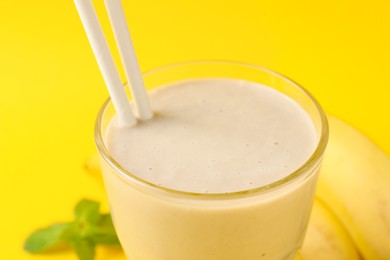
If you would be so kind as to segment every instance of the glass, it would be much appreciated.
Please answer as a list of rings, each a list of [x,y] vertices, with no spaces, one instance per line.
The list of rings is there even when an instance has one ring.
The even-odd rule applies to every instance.
[[[152,89],[158,86],[183,80],[205,78],[225,78],[242,79],[267,85],[290,97],[303,107],[312,120],[317,132],[318,142],[315,152],[301,167],[284,178],[265,186],[243,191],[216,194],[193,193],[174,190],[158,186],[141,179],[124,169],[112,158],[105,145],[105,131],[115,112],[109,98],[103,105],[96,120],[95,139],[100,157],[103,175],[114,223],[123,248],[128,259],[143,260],[208,260],[225,260],[292,259],[298,255],[303,241],[313,201],[318,172],[328,139],[328,127],[326,117],[318,102],[307,91],[291,80],[275,72],[261,67],[233,62],[211,61],[199,61],[172,65],[152,70],[144,74],[146,89]]]

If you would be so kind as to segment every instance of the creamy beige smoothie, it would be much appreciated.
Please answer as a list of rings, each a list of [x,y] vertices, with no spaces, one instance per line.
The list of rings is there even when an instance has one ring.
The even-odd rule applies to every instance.
[[[272,185],[294,172],[308,160],[316,149],[319,138],[311,119],[302,107],[285,95],[267,86],[244,80],[216,78],[182,81],[159,87],[149,92],[150,101],[154,112],[154,118],[131,127],[123,127],[114,116],[107,129],[105,139],[107,149],[115,163],[135,177],[130,183],[127,175],[118,173],[103,159],[103,172],[114,221],[120,240],[129,260],[226,260],[293,259],[301,245],[312,204],[318,164],[302,175],[274,189],[256,192],[256,188]],[[240,195],[231,197],[232,192]],[[172,195],[170,190],[178,191]]]
[[[150,100],[154,113],[154,118],[133,127],[122,127],[116,118],[112,121],[106,136],[107,147],[114,159],[128,171],[147,181],[167,188],[189,192],[204,193],[216,193],[233,192],[251,189],[269,184],[286,176],[301,166],[314,153],[318,140],[314,125],[305,111],[291,99],[271,88],[249,81],[226,79],[205,79],[181,82],[157,88],[149,93]]]

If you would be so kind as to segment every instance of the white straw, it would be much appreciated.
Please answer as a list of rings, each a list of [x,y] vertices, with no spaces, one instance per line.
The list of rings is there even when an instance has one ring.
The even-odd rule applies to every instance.
[[[120,0],[105,0],[105,3],[109,18],[114,34],[128,82],[130,86],[139,118],[143,120],[150,119],[153,115],[145,88],[141,72],[138,63],[134,48],[126,20],[123,8]]]
[[[91,0],[74,0],[77,9],[96,59],[111,97],[114,106],[121,122],[126,125],[135,125],[136,120],[130,106],[118,72],[115,66],[113,59],[97,16]]]

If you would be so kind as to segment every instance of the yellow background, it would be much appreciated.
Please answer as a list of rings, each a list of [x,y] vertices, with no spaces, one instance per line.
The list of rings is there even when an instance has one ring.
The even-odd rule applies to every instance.
[[[123,0],[138,57],[143,71],[171,63],[199,59],[224,59],[256,64],[270,68],[288,76],[301,84],[314,94],[326,110],[357,127],[390,154],[390,76],[390,5],[388,1],[374,0],[368,1],[346,0],[313,1],[305,0],[239,0],[189,0],[185,1],[173,0]],[[53,1],[34,0],[0,1],[0,199],[0,259],[77,259],[72,253],[53,254],[33,256],[23,253],[22,242],[31,231],[56,221],[71,220],[73,207],[80,198],[90,198],[102,201],[107,211],[104,192],[100,183],[83,169],[84,160],[95,151],[93,136],[93,126],[97,109],[108,95],[72,0]],[[109,30],[102,0],[94,1],[107,34]],[[99,259],[108,259],[109,252],[99,249]],[[117,251],[114,258],[125,259]],[[109,42],[113,48],[113,40],[110,35]]]

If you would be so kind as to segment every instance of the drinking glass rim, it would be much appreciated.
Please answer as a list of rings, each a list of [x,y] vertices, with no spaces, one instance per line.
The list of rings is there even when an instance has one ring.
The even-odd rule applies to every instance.
[[[170,64],[149,70],[142,74],[145,76],[163,70],[182,66],[199,64],[232,65],[251,68],[267,73],[284,80],[303,92],[313,103],[319,115],[321,124],[321,132],[318,143],[315,150],[312,154],[299,168],[282,178],[269,184],[249,189],[231,192],[215,193],[209,193],[191,192],[173,189],[157,185],[141,178],[124,169],[109,153],[104,141],[101,131],[102,119],[107,108],[111,102],[111,98],[108,97],[99,110],[95,123],[94,135],[96,144],[99,152],[102,157],[126,182],[130,182],[153,190],[182,197],[188,197],[202,199],[229,199],[242,197],[251,194],[258,194],[273,190],[302,176],[310,169],[318,164],[322,157],[326,148],[329,136],[329,131],[328,122],[324,111],[319,103],[313,95],[303,87],[294,81],[284,75],[267,68],[261,66],[234,61],[216,60],[198,60],[194,61],[189,61]]]

